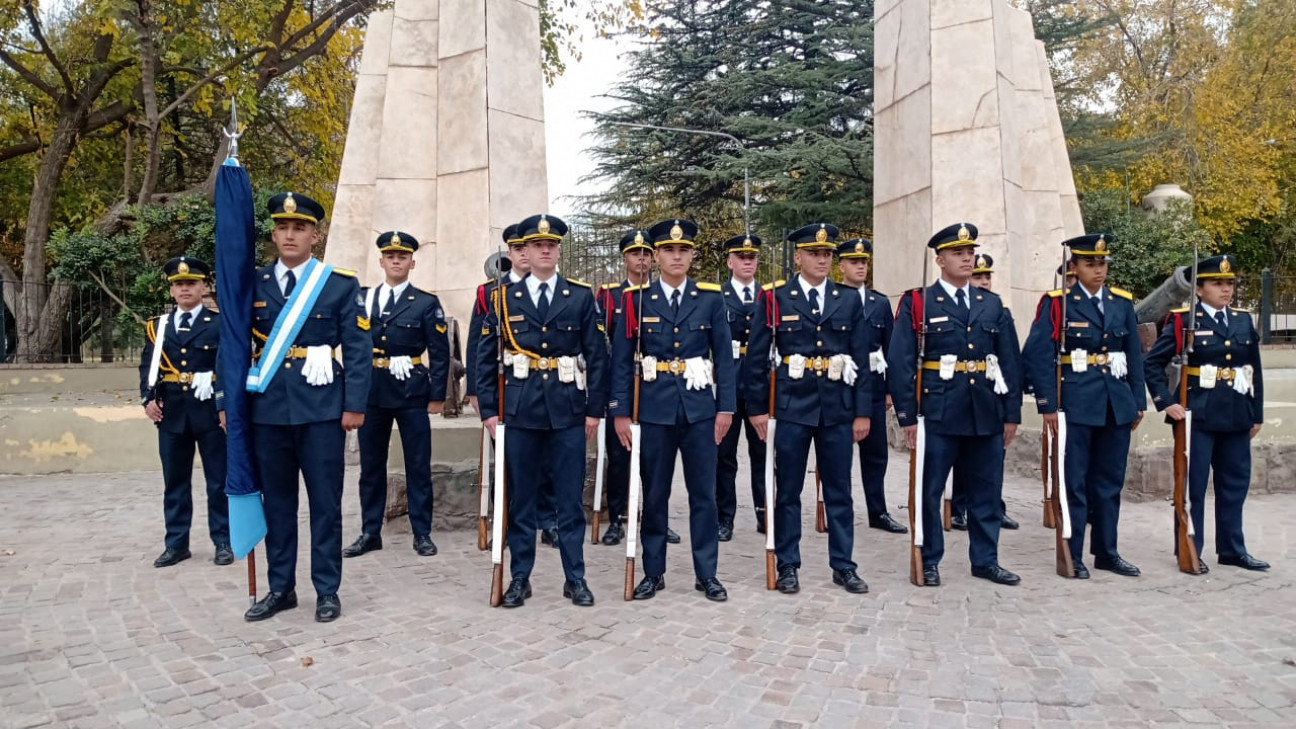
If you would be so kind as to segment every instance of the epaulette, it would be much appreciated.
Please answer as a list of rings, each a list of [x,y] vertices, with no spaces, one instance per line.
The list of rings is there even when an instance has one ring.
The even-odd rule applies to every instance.
[[[357,272],[353,270],[335,267],[331,270],[334,273],[353,278],[357,276]]]
[[[601,288],[608,289],[612,289],[619,288],[622,284],[622,282],[616,282],[612,283],[604,284]]]
[[[1229,308],[1231,311],[1250,314],[1253,312],[1250,309],[1233,307],[1230,306]]]
[[[1170,313],[1185,313],[1189,311],[1189,307],[1184,307],[1182,308],[1176,308],[1171,310]]]
[[[887,298],[889,297],[885,294],[881,292],[874,290],[870,290],[871,293],[879,297],[883,298]]]
[[[718,284],[706,282],[697,282],[696,285],[699,290],[720,292],[722,287]]]
[[[1065,289],[1055,289],[1047,292],[1047,296],[1055,298],[1063,296],[1065,293]]]
[[[1115,295],[1128,300],[1132,301],[1134,297],[1132,293],[1128,291],[1118,288],[1113,287],[1109,287],[1109,290]]]
[[[626,292],[632,292],[642,290],[647,288],[652,284],[646,283],[633,286],[626,288]]]
[[[574,285],[589,289],[592,288],[591,284],[577,279],[568,278],[566,281],[571,284]]]
[[[769,291],[786,284],[786,280],[778,280],[773,282],[766,284],[762,286],[762,290]]]

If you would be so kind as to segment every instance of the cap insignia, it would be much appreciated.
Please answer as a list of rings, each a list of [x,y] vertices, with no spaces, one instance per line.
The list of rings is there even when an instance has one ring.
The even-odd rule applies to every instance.
[[[542,217],[538,224],[537,229],[538,233],[543,234],[549,234],[551,227],[546,217]]]
[[[177,267],[177,274],[188,274],[190,270],[189,266],[182,260]]]
[[[1226,274],[1231,272],[1231,265],[1227,258],[1220,261],[1219,269],[1220,273]]]
[[[957,232],[957,238],[961,241],[965,241],[970,239],[970,232],[965,225],[961,225]]]
[[[1098,240],[1095,245],[1095,251],[1103,251],[1107,250],[1107,245],[1105,239],[1105,237],[1100,235]]]
[[[634,239],[634,245],[644,245],[644,237],[642,232],[636,232]]]
[[[683,235],[683,230],[681,226],[677,223],[673,225],[670,231],[671,240],[681,240]]]
[[[288,192],[283,204],[283,209],[285,213],[291,214],[296,212],[297,208],[297,204],[291,192]]]
[[[816,242],[822,243],[827,241],[828,236],[826,228],[822,227],[816,232],[815,237]]]
[[[857,242],[854,247],[854,253],[864,253],[864,244],[861,242]]]

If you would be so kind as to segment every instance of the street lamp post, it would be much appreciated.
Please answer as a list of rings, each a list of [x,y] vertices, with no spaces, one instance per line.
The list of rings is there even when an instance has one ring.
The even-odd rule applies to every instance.
[[[725,138],[737,144],[741,151],[745,154],[746,150],[745,146],[741,140],[735,136],[724,132],[638,123],[624,122],[608,122],[613,125],[641,129],[658,130]],[[744,160],[744,233],[750,233],[750,197],[749,168]]]

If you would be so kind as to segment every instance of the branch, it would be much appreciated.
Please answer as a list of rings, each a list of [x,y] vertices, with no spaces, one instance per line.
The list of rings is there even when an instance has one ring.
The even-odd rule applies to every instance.
[[[221,67],[206,76],[194,84],[184,93],[160,112],[159,119],[163,119],[180,107],[202,88],[206,85],[214,82],[240,64],[258,54],[267,52],[275,48],[270,45],[262,45],[244,52],[237,56]]]
[[[23,65],[4,50],[0,48],[0,61],[8,66],[27,82],[56,101],[60,95],[58,91],[38,76],[35,72]]]
[[[59,60],[48,43],[41,28],[40,21],[35,9],[33,0],[23,0],[22,4],[28,18],[29,26],[43,53],[48,59],[60,76],[68,95],[75,96],[76,92],[75,85],[64,65]]]
[[[371,6],[375,0],[341,0],[327,12],[322,14],[289,36],[283,43],[279,44],[281,48],[289,48],[309,35],[329,21],[341,17],[341,22],[334,22],[334,27],[330,29],[329,35],[336,30],[337,25],[343,24],[367,6]]]
[[[43,146],[39,139],[29,138],[24,141],[1,148],[0,149],[0,162],[2,162],[36,152]]]
[[[139,324],[144,325],[147,320],[141,317],[109,288],[100,276],[92,271],[86,271],[107,295],[125,311],[129,313]]]

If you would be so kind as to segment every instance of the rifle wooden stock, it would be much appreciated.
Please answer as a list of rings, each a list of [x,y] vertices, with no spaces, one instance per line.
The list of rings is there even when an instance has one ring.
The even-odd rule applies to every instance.
[[[823,498],[821,476],[818,465],[816,463],[815,472],[816,498],[816,515],[815,528],[817,533],[826,533],[827,531],[825,504]]]
[[[1043,489],[1043,527],[1051,529],[1056,528],[1055,517],[1051,504],[1051,497],[1049,488],[1050,470],[1050,437],[1047,427],[1042,425],[1041,434],[1041,454],[1040,467]]]
[[[479,494],[479,515],[477,527],[477,544],[479,551],[485,551],[489,546],[489,520],[488,513],[489,509],[488,482],[486,471],[490,464],[488,460],[489,435],[487,429],[483,426],[481,430],[481,440],[479,454],[478,484]]]
[[[1052,497],[1046,501],[1046,505],[1052,518],[1055,540],[1055,568],[1058,575],[1063,577],[1074,578],[1074,568],[1069,547],[1069,542],[1064,536],[1064,519],[1061,513],[1061,500],[1057,494],[1057,489],[1065,488],[1063,474],[1059,467],[1058,449],[1060,439],[1056,438],[1051,441],[1050,449],[1051,457],[1051,465],[1049,471],[1054,484]]]
[[[1179,571],[1190,574],[1201,574],[1201,565],[1191,530],[1191,518],[1188,512],[1187,493],[1189,466],[1190,415],[1185,411],[1185,418],[1173,424],[1174,445],[1173,472],[1174,481],[1173,490],[1173,506],[1175,515],[1176,547],[1176,554]],[[1179,403],[1187,409],[1188,377],[1188,357],[1184,354],[1180,366]]]
[[[493,565],[490,599],[490,605],[497,608],[502,603],[503,581],[503,567],[502,562]]]
[[[255,605],[257,598],[256,565],[255,548],[248,551],[247,560],[248,590],[249,598],[249,608]]]
[[[595,486],[591,508],[592,515],[591,522],[591,544],[598,544],[600,535],[600,511],[603,498],[604,476],[606,456],[606,437],[607,417],[600,419],[596,434],[597,446]]]
[[[952,500],[948,499],[942,498],[942,527],[944,531],[951,531],[952,527]]]

